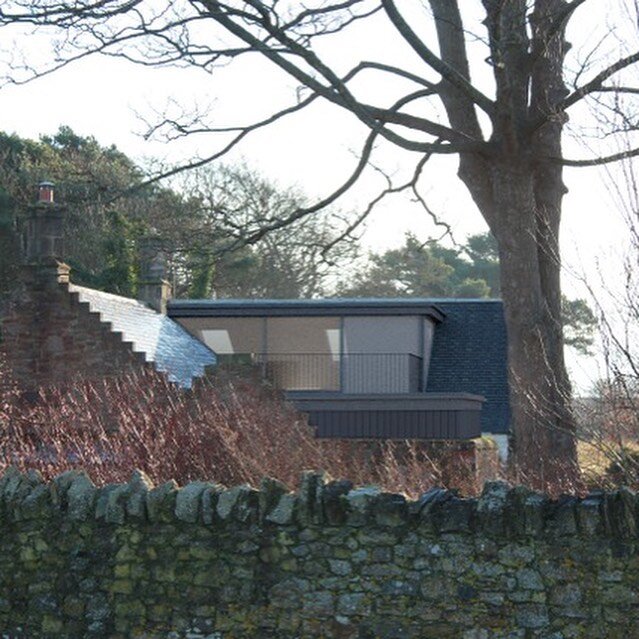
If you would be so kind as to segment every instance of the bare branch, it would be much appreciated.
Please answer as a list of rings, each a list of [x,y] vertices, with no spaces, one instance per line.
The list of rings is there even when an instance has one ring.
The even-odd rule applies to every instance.
[[[438,239],[442,239],[446,235],[452,235],[452,231],[451,227],[436,216],[433,211],[429,208],[424,200],[417,190],[417,183],[421,175],[426,162],[432,157],[432,153],[422,156],[417,164],[412,176],[410,180],[398,186],[394,186],[391,179],[380,167],[370,165],[379,173],[384,177],[387,183],[387,187],[379,192],[374,198],[370,199],[363,212],[352,222],[347,227],[344,231],[325,247],[324,251],[328,252],[337,244],[350,236],[368,217],[373,211],[379,203],[389,195],[401,193],[409,189],[415,194],[415,199],[421,204],[423,209],[427,212],[437,226],[442,226],[445,230],[444,234]]]
[[[377,107],[365,105],[366,107],[375,118],[383,123],[389,122],[420,131],[424,132],[442,139],[450,140],[456,142],[455,146],[460,150],[464,147],[469,151],[473,150],[478,151],[487,149],[490,146],[485,141],[473,139],[448,127],[443,126],[430,120],[409,114],[398,112],[394,109],[382,109]],[[430,91],[421,91],[407,96],[401,101],[405,104],[416,99],[430,95]],[[435,147],[430,152],[436,152]]]
[[[639,94],[639,88],[635,87],[629,87],[621,86],[617,87],[613,86],[608,86],[604,87],[600,87],[597,89],[593,90],[593,92],[601,93],[634,94]]]
[[[411,28],[397,9],[393,0],[382,0],[382,4],[391,21],[402,36],[413,49],[429,66],[440,74],[443,78],[476,104],[491,117],[494,113],[494,103],[487,97],[472,85],[467,77],[457,69],[447,63],[433,53],[424,43]]]
[[[439,91],[437,85],[424,79],[419,76],[400,68],[390,65],[372,61],[363,61],[356,66],[354,70],[374,69],[387,72],[412,81],[426,87],[431,90],[434,95]]]
[[[371,129],[376,129],[384,137],[407,150],[422,152],[429,152],[434,148],[433,144],[411,141],[385,128],[379,129],[376,121],[366,107],[356,100],[342,79],[326,66],[312,50],[307,49],[290,39],[287,35],[270,23],[261,23],[271,36],[279,41],[292,53],[299,57],[328,80],[329,84],[325,85],[293,63],[285,56],[275,51],[249,31],[231,19],[228,7],[215,0],[201,0],[218,22],[230,32],[264,55],[282,69],[325,99],[350,111]],[[446,146],[438,147],[439,152],[458,153],[459,149]]]
[[[308,44],[314,37],[333,34],[343,30],[355,22],[369,17],[381,10],[381,5],[374,7],[370,10],[357,14],[351,11],[354,6],[366,2],[366,0],[347,0],[349,1],[331,5],[326,5],[316,9],[306,9],[292,20],[280,27],[284,30],[294,29],[300,25],[308,22],[313,30],[313,32],[305,35],[305,42]],[[329,21],[333,13],[339,13],[342,10],[348,10],[349,18],[343,21],[339,21],[333,26],[318,26],[318,18],[322,16],[327,16]]]
[[[370,132],[364,145],[361,156],[355,169],[343,184],[328,196],[309,207],[300,207],[288,216],[274,221],[264,226],[235,243],[229,248],[232,250],[240,246],[253,244],[257,242],[270,232],[284,227],[308,215],[318,211],[326,207],[335,201],[355,184],[361,175],[368,163],[373,146],[379,132],[374,130]]]
[[[561,164],[565,166],[580,167],[598,166],[620,161],[630,158],[639,156],[639,148],[636,148],[610,155],[590,159],[578,160],[563,158],[549,158],[552,162]]]
[[[621,59],[604,69],[589,82],[576,90],[557,106],[557,110],[563,110],[567,109],[592,92],[598,91],[602,88],[603,82],[621,70],[630,66],[639,61],[639,51],[632,54]]]

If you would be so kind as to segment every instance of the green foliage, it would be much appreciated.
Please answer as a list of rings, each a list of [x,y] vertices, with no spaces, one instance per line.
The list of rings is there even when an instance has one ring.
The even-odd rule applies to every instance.
[[[134,296],[137,277],[137,261],[136,240],[140,235],[142,231],[136,231],[134,227],[124,214],[116,210],[107,210],[105,214],[105,224],[96,240],[99,248],[102,262],[98,268],[94,270],[87,268],[83,262],[72,259],[67,260],[72,268],[74,281],[81,282],[89,287],[126,296]]]
[[[584,354],[591,354],[591,349],[593,342],[593,331],[597,323],[595,315],[585,299],[579,299],[569,300],[562,295],[562,317],[564,329],[564,338],[565,344],[574,348],[578,351]]]
[[[500,288],[498,248],[494,237],[489,233],[470,236],[465,243],[457,249],[448,248],[434,242],[420,243],[414,235],[407,233],[403,247],[370,255],[368,265],[356,274],[348,284],[342,283],[338,293],[343,296],[368,297],[414,297],[475,298],[498,297]],[[562,308],[565,343],[583,354],[590,354],[596,322],[595,315],[584,299],[569,300],[562,296]]]
[[[0,133],[0,247],[0,294],[11,292],[20,259],[20,234],[30,205],[35,201],[37,183],[46,179],[56,183],[56,201],[65,204],[66,261],[71,265],[74,282],[118,294],[134,296],[137,282],[138,248],[141,238],[153,234],[167,259],[176,297],[312,297],[324,293],[332,265],[338,265],[355,254],[354,245],[342,242],[326,252],[325,248],[338,236],[336,217],[327,213],[301,219],[285,228],[272,230],[258,242],[246,243],[246,237],[293,215],[306,202],[302,193],[278,186],[243,166],[210,168],[193,173],[172,187],[144,184],[144,175],[134,162],[114,147],[103,147],[92,137],[81,137],[68,127],[61,127],[57,133],[35,141]]]
[[[461,298],[484,298],[491,297],[491,289],[483,279],[479,278],[466,278],[457,285],[454,297]]]
[[[483,280],[489,288],[491,292],[491,296],[495,296],[499,295],[500,287],[500,278],[499,259],[497,243],[494,237],[489,231],[485,233],[473,235],[468,237],[462,250],[468,258],[469,262],[465,262],[469,269],[469,276]]]
[[[114,147],[103,147],[92,137],[79,137],[68,127],[61,127],[54,136],[42,136],[39,141],[26,140],[13,135],[0,134],[1,175],[7,203],[0,202],[3,223],[3,238],[14,247],[19,246],[19,238],[28,209],[35,199],[37,183],[46,179],[56,183],[56,201],[64,203],[67,209],[65,217],[66,258],[74,270],[74,281],[118,293],[129,294],[134,286],[132,247],[135,240],[134,225],[128,221],[135,216],[148,193],[123,196],[127,189],[141,183],[142,174],[132,161]],[[19,251],[14,249],[10,254],[3,251],[0,261],[2,273],[11,272],[19,261]],[[8,281],[5,291],[12,286]]]
[[[0,188],[0,299],[10,291],[15,280],[16,276],[16,267],[19,261],[20,250],[19,237],[16,232],[15,227],[15,216],[14,203],[9,194],[2,188]]]
[[[397,249],[392,249],[380,254],[371,254],[367,268],[357,274],[350,285],[341,285],[340,294],[345,296],[400,297],[445,297],[482,298],[494,294],[487,283],[476,274],[473,263],[466,258],[461,250],[450,249],[434,243],[420,243],[414,235],[407,234],[404,245]]]
[[[188,268],[190,272],[190,282],[187,291],[187,298],[198,299],[209,297],[211,292],[215,268],[210,259],[205,255],[195,253],[189,255]]]

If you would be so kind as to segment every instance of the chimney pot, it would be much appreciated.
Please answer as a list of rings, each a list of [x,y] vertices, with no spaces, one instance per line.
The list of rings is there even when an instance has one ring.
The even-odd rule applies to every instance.
[[[38,186],[38,203],[54,204],[54,183],[47,181],[41,181]]]

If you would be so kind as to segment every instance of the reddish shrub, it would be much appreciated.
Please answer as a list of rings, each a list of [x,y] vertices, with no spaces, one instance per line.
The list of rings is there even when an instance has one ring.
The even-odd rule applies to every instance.
[[[0,470],[12,463],[22,469],[35,468],[48,478],[72,468],[82,468],[98,483],[127,481],[133,469],[141,469],[157,483],[173,478],[182,483],[196,479],[208,479],[229,485],[247,482],[255,485],[265,476],[275,477],[293,488],[304,469],[323,469],[334,477],[344,477],[357,484],[376,483],[386,489],[416,495],[435,484],[441,484],[442,475],[430,456],[428,447],[407,442],[354,442],[316,439],[304,416],[294,410],[276,390],[250,378],[229,372],[219,372],[213,378],[198,382],[192,391],[181,391],[156,372],[89,381],[78,381],[66,387],[41,388],[35,393],[22,393],[5,382],[0,395]],[[465,469],[459,468],[457,488],[471,489]]]

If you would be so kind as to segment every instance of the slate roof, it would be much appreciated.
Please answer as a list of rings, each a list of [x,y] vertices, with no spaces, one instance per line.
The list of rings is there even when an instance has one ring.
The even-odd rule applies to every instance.
[[[124,297],[70,284],[68,289],[79,296],[79,300],[88,304],[91,311],[99,313],[101,320],[110,324],[113,331],[122,332],[123,341],[131,343],[134,351],[143,353],[147,362],[152,362],[157,370],[166,374],[168,379],[185,388],[191,387],[194,378],[202,376],[206,367],[216,363],[216,356],[208,347],[188,333],[182,326],[168,317],[155,311],[142,302]]]
[[[506,329],[501,300],[430,299],[445,315],[445,320],[435,328],[426,392],[465,392],[483,395],[486,400],[482,408],[481,421],[483,432],[508,434],[510,417],[507,360],[507,348]]]

